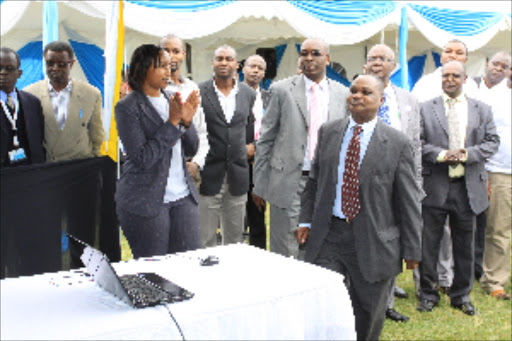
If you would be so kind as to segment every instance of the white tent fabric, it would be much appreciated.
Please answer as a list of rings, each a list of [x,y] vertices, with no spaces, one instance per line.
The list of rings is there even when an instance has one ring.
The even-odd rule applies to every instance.
[[[227,43],[236,48],[241,60],[254,53],[258,47],[272,47],[283,44],[288,44],[277,79],[287,76],[295,69],[294,44],[299,43],[306,37],[319,36],[331,44],[331,58],[344,66],[347,71],[347,79],[360,72],[366,50],[374,44],[383,42],[393,48],[398,57],[398,33],[401,7],[406,7],[409,20],[409,41],[407,47],[407,58],[433,51],[439,52],[442,45],[454,35],[437,27],[411,8],[408,2],[386,2],[391,9],[383,15],[360,25],[348,24],[334,20],[347,15],[343,10],[328,12],[320,7],[330,5],[334,8],[342,6],[371,6],[361,2],[349,2],[231,1],[221,2],[217,7],[201,11],[179,11],[168,8],[156,8],[160,2],[155,2],[153,7],[140,5],[137,1],[125,1],[126,53],[128,60],[134,48],[143,43],[157,43],[160,37],[171,32],[183,38],[192,46],[192,77],[199,82],[211,76],[210,60],[216,46]],[[106,19],[111,7],[111,1],[59,1],[60,37],[64,37],[63,30],[81,36],[84,42],[96,45],[103,49],[106,45]],[[42,30],[42,1],[25,1],[1,0],[1,27],[2,45],[18,49],[30,42],[40,39]],[[470,75],[476,75],[483,70],[485,57],[499,50],[510,50],[510,15],[506,14],[499,22],[472,36],[456,36],[467,44],[471,52],[468,68]],[[500,2],[486,1],[484,9],[494,10]],[[333,21],[321,16],[333,16]],[[445,7],[452,2],[444,0]],[[169,2],[167,6],[172,6],[173,2]],[[381,2],[373,2],[380,6]],[[307,9],[299,9],[299,5]]]

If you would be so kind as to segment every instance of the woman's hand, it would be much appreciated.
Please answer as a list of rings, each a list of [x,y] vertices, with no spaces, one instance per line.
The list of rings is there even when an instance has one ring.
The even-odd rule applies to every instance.
[[[182,109],[182,114],[181,121],[186,128],[188,128],[192,121],[193,117],[197,110],[200,100],[199,92],[198,90],[194,90],[188,97],[186,102],[183,104]]]
[[[173,97],[171,94],[171,97],[169,101],[169,117],[168,121],[174,125],[175,126],[177,126],[180,122],[182,118],[183,114],[183,108],[184,104],[182,102],[181,95],[178,91]]]

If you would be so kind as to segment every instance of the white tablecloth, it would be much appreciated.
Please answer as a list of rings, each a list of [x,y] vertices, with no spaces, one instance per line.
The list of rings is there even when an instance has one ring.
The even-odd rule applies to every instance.
[[[140,272],[155,272],[196,294],[191,300],[168,305],[187,340],[211,339],[220,340],[309,339],[322,340],[333,339],[344,340],[355,339],[354,318],[351,303],[341,275],[309,264],[284,257],[243,244],[236,244],[153,258],[113,264],[119,275]],[[182,339],[165,306],[140,309],[133,309],[101,289],[80,270],[1,280],[1,339],[46,339]],[[214,254],[220,261],[218,265],[207,267],[199,265],[199,258]]]

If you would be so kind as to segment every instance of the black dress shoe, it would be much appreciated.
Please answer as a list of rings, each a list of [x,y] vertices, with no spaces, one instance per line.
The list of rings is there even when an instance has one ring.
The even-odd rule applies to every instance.
[[[472,316],[478,313],[477,312],[471,302],[464,302],[460,304],[451,304],[452,307],[456,309],[460,310],[465,314],[471,316]]]
[[[409,321],[409,317],[405,315],[401,314],[392,308],[390,308],[386,310],[386,318],[396,322],[405,322]]]
[[[394,296],[398,298],[408,298],[408,294],[401,288],[397,286],[395,286],[394,289]]]
[[[433,309],[437,304],[438,303],[430,300],[424,299],[420,301],[417,307],[417,310],[421,312],[429,312],[433,310]]]

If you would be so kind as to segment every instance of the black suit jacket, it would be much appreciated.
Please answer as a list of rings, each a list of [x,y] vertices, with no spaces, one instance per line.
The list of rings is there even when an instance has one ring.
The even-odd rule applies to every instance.
[[[22,112],[24,117],[25,127],[30,153],[30,158],[29,163],[44,163],[46,159],[45,155],[45,151],[43,147],[44,133],[44,120],[40,100],[28,92],[16,89],[18,98],[18,102],[20,106],[20,112]],[[8,148],[9,143],[9,130],[11,129],[11,125],[6,117],[2,107],[0,106],[1,117],[0,120],[0,167],[6,166],[9,159],[7,147]]]
[[[201,100],[207,126],[209,149],[201,175],[200,194],[207,196],[212,196],[219,193],[226,173],[230,192],[234,197],[246,194],[249,189],[249,166],[246,145],[254,141],[254,118],[252,110],[256,96],[256,92],[244,83],[238,83],[239,88],[236,97],[236,110],[230,123],[227,122],[214,87],[213,78],[199,85]]]
[[[420,189],[416,180],[416,168],[414,163],[412,142],[406,135],[386,125],[379,118],[360,167],[359,180],[360,211],[353,221],[356,252],[360,269],[366,281],[374,282],[396,276],[402,269],[401,259],[421,260],[421,244],[422,224],[419,197]],[[350,118],[346,118],[326,123],[320,128],[317,147],[309,178],[301,199],[300,223],[312,223],[310,233],[305,246],[305,261],[314,262],[329,231],[337,184],[341,144]]]
[[[127,159],[124,165],[122,174],[117,186],[116,197],[116,203],[125,210],[142,217],[153,217],[157,216],[162,205],[169,172],[172,155],[172,149],[179,138],[182,142],[182,165],[189,190],[196,202],[199,203],[197,190],[186,166],[185,157],[194,156],[199,146],[199,141],[196,130],[192,123],[186,132],[181,131],[171,123],[163,120],[142,91],[133,91],[117,103],[115,110],[116,121],[119,135],[127,154]]]

